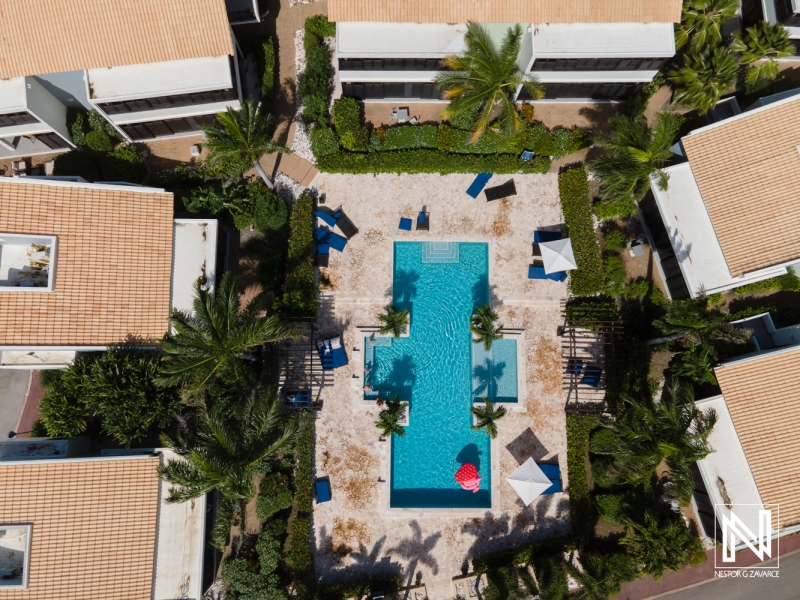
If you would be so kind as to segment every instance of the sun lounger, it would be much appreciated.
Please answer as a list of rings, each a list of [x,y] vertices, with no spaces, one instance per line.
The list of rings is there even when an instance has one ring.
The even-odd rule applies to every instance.
[[[314,237],[318,242],[327,243],[327,240],[331,233],[328,229],[321,227],[317,227],[315,231]]]
[[[429,231],[430,222],[429,213],[425,212],[426,211],[421,211],[418,216],[417,221],[416,228],[419,232],[419,230]]]
[[[336,225],[343,234],[349,239],[351,238],[359,232],[358,228],[354,225],[350,219],[340,210],[337,211],[340,215],[337,220]]]
[[[311,402],[311,391],[292,391],[290,392],[285,392],[285,403],[290,406],[297,407],[301,407],[310,406]]]
[[[532,159],[534,155],[535,154],[531,151],[523,151],[521,157],[522,160],[528,161]]]
[[[562,234],[558,231],[552,231],[536,230],[534,233],[534,243],[537,243],[555,241],[562,239]]]
[[[583,361],[579,359],[569,359],[566,370],[567,374],[573,375],[579,377],[582,371],[583,367]]]
[[[331,370],[348,364],[348,360],[344,348],[342,347],[340,337],[329,339],[317,341],[317,349],[322,365],[323,371]]]
[[[332,232],[330,232],[327,240],[327,244],[332,248],[342,253],[347,243],[347,238],[344,237]]]
[[[313,215],[321,220],[330,227],[333,227],[337,225],[338,218],[335,213],[331,214],[324,211],[319,210],[313,212]]]
[[[472,183],[467,190],[466,193],[473,198],[477,198],[480,193],[482,192],[488,181],[492,177],[492,173],[484,173],[479,174]]]
[[[542,464],[537,463],[539,467],[551,482],[552,486],[541,493],[545,495],[561,492],[562,490],[560,469],[558,465]]]
[[[314,487],[316,498],[317,503],[321,503],[330,501],[332,497],[330,482],[328,478],[318,480],[314,483]]]
[[[491,201],[516,195],[516,190],[514,180],[512,179],[500,185],[485,189],[486,200]]]
[[[599,387],[600,380],[602,373],[602,368],[594,365],[590,365],[586,367],[584,375],[582,382],[590,386],[595,388]]]
[[[329,254],[327,253],[321,254],[323,253],[317,253],[315,256],[315,260],[314,262],[315,266],[325,268],[329,267]]]
[[[552,280],[562,282],[567,279],[567,273],[565,272],[546,273],[543,266],[536,265],[532,265],[529,267],[528,278],[531,279]]]
[[[400,230],[411,231],[412,229],[412,220],[408,218],[401,218],[398,226]]]

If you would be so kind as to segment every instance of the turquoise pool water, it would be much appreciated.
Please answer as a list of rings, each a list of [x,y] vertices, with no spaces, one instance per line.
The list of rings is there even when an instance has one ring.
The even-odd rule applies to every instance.
[[[398,393],[401,399],[410,401],[410,421],[404,437],[392,436],[391,507],[425,508],[487,508],[491,506],[490,444],[485,431],[471,431],[472,417],[469,411],[473,396],[473,380],[469,320],[474,306],[488,300],[488,245],[475,243],[420,243],[396,242],[395,246],[393,300],[397,306],[411,309],[410,337],[398,339],[378,338],[365,340],[366,381],[373,386],[374,393],[364,393],[367,399],[374,398],[379,391],[383,398]],[[464,462],[476,464],[482,479],[480,492],[464,491],[454,479],[455,473]]]
[[[513,339],[502,339],[494,342],[490,351],[486,351],[482,344],[472,344],[472,372],[473,400],[480,403],[485,396],[494,402],[513,403],[518,402],[517,361],[517,341]]]

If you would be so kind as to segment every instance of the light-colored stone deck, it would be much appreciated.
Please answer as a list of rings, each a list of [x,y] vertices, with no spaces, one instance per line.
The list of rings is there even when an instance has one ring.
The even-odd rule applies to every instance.
[[[421,576],[431,600],[452,597],[452,577],[459,576],[471,556],[566,532],[569,527],[568,497],[565,493],[541,497],[526,509],[504,478],[530,456],[559,462],[566,487],[565,397],[561,389],[560,344],[555,331],[560,322],[560,301],[567,296],[567,283],[527,280],[534,229],[563,223],[555,175],[514,175],[518,195],[488,204],[482,195],[476,200],[464,194],[474,175],[404,175],[352,176],[321,173],[312,181],[331,209],[341,205],[360,232],[349,241],[343,253],[331,251],[330,266],[326,271],[333,300],[322,303],[319,325],[322,334],[342,334],[351,364],[335,371],[334,384],[323,391],[324,407],[316,422],[316,475],[330,476],[334,500],[314,507],[314,531],[317,576],[324,582],[355,578],[357,574],[400,573],[406,586]],[[482,241],[490,244],[490,286],[492,302],[506,328],[525,329],[519,357],[520,368],[526,371],[522,412],[511,412],[498,423],[499,436],[491,448],[499,473],[493,474],[493,510],[389,510],[389,442],[379,442],[379,433],[374,424],[379,409],[361,399],[360,378],[364,367],[359,356],[357,327],[375,325],[377,313],[390,301],[393,270],[393,242],[397,240],[432,241]],[[430,232],[398,231],[400,216],[414,218],[423,205],[430,214]],[[512,176],[494,176],[489,185],[501,184]]]

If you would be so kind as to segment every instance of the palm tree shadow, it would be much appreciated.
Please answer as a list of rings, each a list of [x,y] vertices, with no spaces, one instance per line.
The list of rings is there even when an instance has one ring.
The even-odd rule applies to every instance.
[[[493,400],[497,397],[498,387],[498,382],[502,379],[506,366],[506,362],[493,363],[491,358],[487,358],[484,363],[473,368],[473,398],[480,398],[485,396]]]
[[[438,532],[423,539],[421,528],[416,520],[412,520],[409,524],[412,530],[412,537],[401,540],[395,547],[388,549],[387,553],[399,556],[409,561],[403,572],[407,577],[407,588],[413,584],[417,569],[420,564],[430,569],[433,575],[438,575],[438,562],[431,553],[443,534]],[[409,592],[405,592],[407,598]]]
[[[420,273],[413,271],[397,270],[394,275],[394,279],[392,288],[386,292],[386,295],[392,295],[394,303],[410,303],[416,296],[418,291],[417,284],[420,278]]]
[[[400,576],[402,569],[401,564],[392,560],[388,553],[382,550],[386,539],[385,535],[375,542],[370,550],[362,543],[358,542],[358,550],[353,550],[346,546],[335,546],[332,534],[327,533],[327,527],[323,526],[320,535],[320,542],[316,554],[317,558],[316,571],[320,580],[330,583],[345,580],[352,579],[354,575]]]
[[[398,394],[402,400],[410,400],[411,394],[411,390],[416,383],[416,365],[413,359],[410,355],[405,355],[401,358],[397,358],[393,359],[391,370],[384,380],[375,386],[374,390],[387,393],[390,395]]]

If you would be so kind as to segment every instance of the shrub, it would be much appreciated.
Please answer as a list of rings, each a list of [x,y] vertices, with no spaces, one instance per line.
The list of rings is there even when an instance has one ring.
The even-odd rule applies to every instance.
[[[643,86],[641,90],[629,98],[622,107],[621,113],[628,116],[637,116],[644,113],[651,98],[660,87],[666,83],[663,75],[659,72],[652,80]]]
[[[262,100],[270,103],[274,102],[275,96],[275,70],[276,62],[273,37],[269,37],[267,41],[263,43],[263,69],[261,79],[261,88]]]
[[[623,251],[627,245],[627,238],[624,233],[618,230],[612,230],[605,233],[604,240],[605,248],[610,251],[619,252]]]
[[[601,518],[610,523],[624,526],[627,519],[638,521],[642,520],[646,511],[657,503],[651,490],[646,490],[639,487],[628,487],[622,492],[610,494],[599,494],[594,498]]]
[[[319,586],[317,590],[317,599],[322,600],[338,600],[363,599],[372,597],[372,592],[382,591],[386,598],[396,599],[403,583],[399,576],[374,576],[372,577],[363,577],[354,581]]]
[[[248,202],[252,211],[253,218],[258,229],[263,232],[280,229],[286,222],[288,210],[285,202],[283,198],[273,191],[268,189],[264,183],[260,181],[255,181],[252,183],[248,184],[246,190]]]
[[[294,485],[297,508],[300,513],[308,513],[312,511],[313,507],[313,475],[312,468],[314,448],[313,439],[313,431],[312,427],[307,427],[304,431],[294,450],[295,467],[294,474]]]
[[[584,167],[580,167],[569,169],[559,174],[559,192],[568,235],[570,237],[578,269],[571,272],[572,292],[576,295],[588,295],[600,292],[604,286],[603,261],[594,231],[591,207],[588,192],[588,180]]]
[[[547,173],[551,164],[547,157],[539,156],[530,161],[524,161],[515,155],[505,154],[484,155],[464,154],[453,154],[431,149],[416,149],[387,152],[357,153],[340,152],[326,156],[318,161],[317,168],[321,171],[335,173],[438,173],[442,174],[491,172],[496,174],[531,173]]]
[[[620,314],[613,299],[607,296],[600,296],[598,297],[580,297],[570,299],[567,305],[565,314],[567,322],[578,324],[582,327],[591,327],[589,322],[612,321],[621,322]]]
[[[535,110],[534,105],[525,103],[527,104],[522,104],[519,108],[519,112],[522,117],[529,123],[533,123],[535,120]]]
[[[288,508],[292,505],[293,498],[288,479],[284,474],[277,473],[267,475],[263,478],[260,484],[256,510],[258,519],[266,519],[280,511]]]
[[[604,264],[605,278],[605,292],[611,296],[623,296],[625,283],[627,278],[627,274],[624,263],[619,255],[609,253],[605,258]]]
[[[480,105],[476,105],[474,108],[466,110],[454,116],[447,120],[447,123],[452,127],[463,130],[472,131],[474,123],[480,109]]]
[[[470,131],[455,128],[443,123],[439,128],[436,143],[436,147],[440,150],[447,152],[466,154],[494,154],[499,153],[518,154],[522,152],[527,133],[524,129],[516,136],[511,138],[488,129],[475,144],[470,141],[471,135]]]
[[[637,210],[636,205],[632,196],[628,197],[622,197],[612,200],[603,200],[595,204],[593,208],[594,212],[598,219],[603,220],[607,220],[627,217],[635,214]]]
[[[291,522],[290,535],[288,551],[286,555],[286,562],[290,569],[297,592],[297,598],[312,598],[314,583],[314,570],[310,539],[311,533],[310,518],[298,516]]]
[[[313,221],[314,199],[305,193],[294,202],[290,218],[290,233],[287,263],[287,275],[285,284],[283,304],[285,313],[291,317],[316,317],[317,298],[313,264],[315,255],[315,243],[313,233]]]
[[[86,144],[85,134],[90,131],[86,114],[82,111],[76,108],[67,108],[66,124],[71,134],[73,142],[78,146],[85,146]]]
[[[326,123],[328,119],[328,107],[332,89],[332,82],[334,71],[331,62],[332,56],[322,36],[318,32],[325,29],[322,19],[327,23],[327,17],[310,17],[306,19],[304,42],[304,48],[306,56],[306,66],[304,72],[299,76],[298,93],[303,105],[303,119],[308,123]]]
[[[305,24],[305,28],[306,32],[310,32],[320,37],[334,37],[336,34],[336,26],[335,22],[329,22],[327,15],[315,15],[306,19]]]
[[[100,113],[96,110],[93,109],[88,112],[87,117],[90,128],[96,131],[103,130],[112,140],[116,140],[118,141],[122,139],[119,133],[109,121]]]
[[[88,132],[85,136],[86,144],[91,149],[100,152],[107,152],[113,150],[113,144],[109,136],[102,130],[95,130]]]
[[[263,529],[259,536],[254,548],[247,549],[235,558],[229,558],[223,563],[222,574],[222,579],[227,589],[225,597],[234,600],[286,600],[287,596],[276,573],[281,555],[281,547],[280,536],[286,526],[284,521],[275,521]]]
[[[104,181],[120,181],[143,184],[147,182],[149,178],[149,172],[146,164],[137,152],[133,145],[126,145],[118,148],[104,155],[101,159],[101,169]]]
[[[339,143],[335,133],[326,125],[318,123],[313,126],[310,134],[311,148],[314,155],[317,159],[338,152],[340,149]]]
[[[594,524],[594,512],[589,493],[587,473],[587,447],[590,433],[598,425],[595,416],[568,414],[566,418],[567,442],[567,460],[569,487],[569,501],[573,530],[577,538],[585,541],[591,537]]]
[[[400,125],[394,127],[386,128],[382,142],[377,149],[382,150],[414,149],[419,148],[437,148],[437,143],[438,127],[434,125]],[[379,136],[373,134],[373,138],[378,138]]]
[[[79,150],[74,150],[69,152],[57,155],[54,160],[54,175],[59,176],[79,176],[89,182],[93,182],[99,179],[99,171],[97,162],[93,156],[87,152]]]
[[[340,98],[335,100],[331,111],[333,123],[339,138],[340,143],[346,150],[361,152],[366,151],[369,140],[369,133],[366,128],[361,125],[361,109],[357,101],[353,98]]]
[[[786,274],[738,287],[733,290],[737,294],[745,294],[760,291],[786,291],[793,292],[800,291],[800,279],[796,274],[793,268],[789,267]]]

